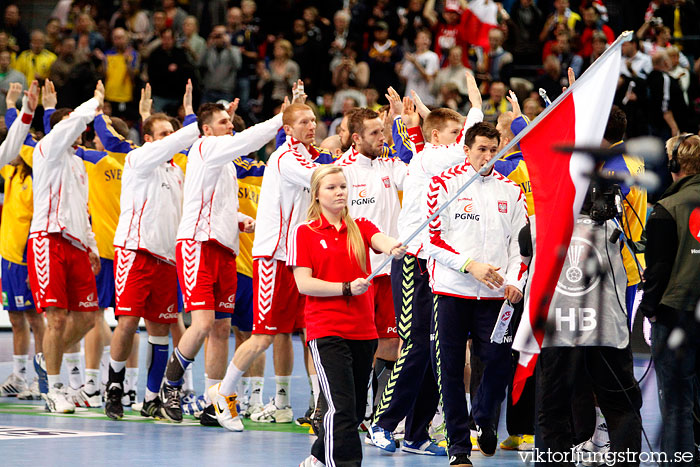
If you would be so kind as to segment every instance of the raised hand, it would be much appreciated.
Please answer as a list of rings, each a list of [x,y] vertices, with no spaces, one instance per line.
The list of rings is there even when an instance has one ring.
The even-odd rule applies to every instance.
[[[151,115],[152,104],[151,91],[151,87],[149,83],[146,83],[145,87],[141,89],[141,97],[139,103],[139,113],[143,122]]]
[[[389,87],[385,95],[390,105],[389,114],[392,119],[397,116],[403,114],[403,104],[401,98],[397,92],[392,88],[394,87]]]
[[[288,107],[291,105],[289,100],[288,96],[285,96],[284,100],[280,108],[280,113],[283,113],[286,109]]]
[[[418,113],[424,120],[430,112],[430,110],[422,101],[419,95],[413,90],[411,90],[411,97],[415,104]]]
[[[514,119],[522,115],[521,108],[520,108],[517,96],[514,92],[515,91],[510,90],[508,96],[507,94],[506,98],[511,105],[513,112],[513,117]]]
[[[482,99],[480,91],[478,86],[472,73],[467,70],[465,72],[467,83],[467,88],[468,96],[471,106],[475,108],[481,109],[482,105]]]
[[[183,106],[185,111],[185,115],[189,115],[194,113],[193,105],[192,103],[192,99],[193,87],[191,79],[188,80],[183,98]]]
[[[55,109],[57,104],[57,93],[54,86],[53,82],[48,79],[46,79],[44,84],[41,89],[42,93],[42,105],[44,109]]]
[[[302,80],[298,79],[296,83],[292,87],[292,103],[299,103],[304,104],[307,98],[304,89],[304,84]]]
[[[240,99],[239,98],[235,98],[232,102],[231,101],[226,109],[231,119],[233,120],[234,117],[237,110],[239,106]]]
[[[38,81],[34,80],[31,84],[28,91],[25,91],[25,95],[27,96],[27,106],[30,111],[33,112],[35,111],[38,104],[39,96],[39,88]]]
[[[403,113],[400,115],[403,121],[407,128],[412,128],[420,125],[420,116],[416,111],[416,107],[413,101],[408,97],[403,97]]]
[[[98,80],[94,93],[94,97],[99,101],[98,109],[102,108],[104,104],[104,100],[105,90],[104,86],[101,80]]]
[[[17,102],[22,95],[23,91],[23,87],[22,84],[16,82],[14,83],[10,83],[10,86],[6,95],[6,108],[16,108]]]

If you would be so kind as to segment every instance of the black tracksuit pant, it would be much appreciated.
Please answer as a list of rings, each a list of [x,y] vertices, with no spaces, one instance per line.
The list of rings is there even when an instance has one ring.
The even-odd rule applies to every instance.
[[[394,307],[397,314],[397,331],[403,342],[401,353],[393,369],[376,411],[374,422],[386,430],[393,432],[400,421],[406,416],[405,439],[415,443],[429,439],[428,427],[436,411],[439,400],[439,394],[434,374],[431,367],[430,335],[433,304],[433,295],[430,289],[426,260],[407,255],[402,260],[393,260],[391,273]]]
[[[350,340],[335,336],[317,338],[309,342],[309,347],[319,379],[319,384],[327,404],[327,408],[316,440],[312,446],[311,453],[328,467],[354,467],[362,465],[362,447],[358,431],[358,427],[364,417],[368,384],[372,369],[373,359],[377,346],[377,340]]]
[[[628,449],[633,452],[639,452],[641,448],[641,429],[639,413],[642,402],[641,392],[634,377],[632,356],[630,348],[618,349],[610,347],[594,346],[590,347],[548,347],[542,349],[537,361],[537,389],[536,393],[538,412],[537,417],[539,441],[538,447],[556,452],[568,452],[574,443],[574,435],[575,427],[570,426],[572,403],[576,391],[594,394],[607,423],[610,440],[610,450],[614,452],[623,452]]]
[[[433,364],[437,379],[442,401],[447,433],[448,451],[450,456],[458,454],[471,454],[469,417],[463,381],[467,340],[472,337],[472,353],[480,359],[485,367],[476,393],[472,395],[472,403],[473,417],[477,425],[495,429],[499,405],[505,396],[505,391],[511,376],[511,343],[495,344],[490,342],[490,336],[496,323],[503,300],[473,300],[437,294],[436,304],[433,320]]]

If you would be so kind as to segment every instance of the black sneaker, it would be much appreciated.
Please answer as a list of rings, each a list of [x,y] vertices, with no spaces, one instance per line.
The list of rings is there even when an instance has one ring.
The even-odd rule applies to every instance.
[[[144,401],[140,413],[144,417],[159,418],[160,414],[160,409],[162,405],[160,399],[157,395],[156,398],[150,401]]]
[[[468,455],[460,453],[455,455],[450,456],[450,464],[448,465],[459,465],[472,466],[472,463]]]
[[[166,419],[178,423],[182,422],[183,417],[180,397],[181,387],[177,386],[172,386],[166,383],[164,383],[161,389],[159,396],[162,402],[160,409],[160,414]]]
[[[303,417],[300,417],[296,419],[295,423],[299,426],[306,426],[310,427],[312,424],[311,416],[313,415],[314,409],[310,407],[309,407]]]
[[[105,414],[110,418],[117,421],[123,417],[123,410],[122,401],[123,391],[122,386],[118,383],[111,383],[107,390],[105,400]]]
[[[477,426],[477,444],[483,455],[489,457],[494,455],[496,450],[497,444],[497,436],[496,432],[493,428],[487,427],[482,428]]]
[[[136,401],[137,396],[136,391],[132,389],[128,391],[123,395],[122,400],[122,405],[125,407],[130,407],[137,402]]]
[[[218,421],[216,415],[215,408],[213,404],[209,404],[202,412],[199,421],[202,426],[214,426],[219,427],[221,426]]]

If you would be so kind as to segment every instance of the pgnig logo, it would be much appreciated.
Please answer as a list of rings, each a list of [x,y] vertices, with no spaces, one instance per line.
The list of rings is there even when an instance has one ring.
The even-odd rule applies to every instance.
[[[361,190],[358,194],[358,198],[356,199],[351,200],[351,206],[358,206],[363,205],[374,204],[375,202],[375,197],[367,197],[367,190],[366,188]]]

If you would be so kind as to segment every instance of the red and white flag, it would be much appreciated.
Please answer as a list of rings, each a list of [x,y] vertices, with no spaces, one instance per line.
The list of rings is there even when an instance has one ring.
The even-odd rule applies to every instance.
[[[587,174],[593,170],[593,160],[584,153],[562,153],[554,150],[558,146],[596,146],[601,143],[611,107],[619,75],[621,55],[619,39],[564,93],[547,108],[522,134],[520,145],[529,173],[535,214],[531,219],[531,228],[535,239],[529,277],[525,295],[524,313],[513,343],[513,348],[521,353],[513,384],[513,401],[517,401],[527,378],[533,373],[544,335],[549,306],[564,262],[576,219],[579,213],[589,185]]]
[[[460,23],[461,38],[469,44],[482,47],[483,51],[488,51],[489,47],[488,34],[491,29],[498,27],[497,17],[498,11],[498,4],[493,0],[473,0],[468,4],[468,8],[463,12]]]

